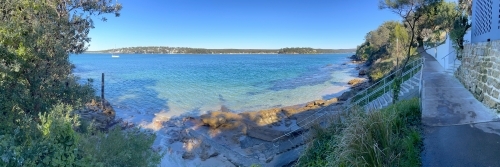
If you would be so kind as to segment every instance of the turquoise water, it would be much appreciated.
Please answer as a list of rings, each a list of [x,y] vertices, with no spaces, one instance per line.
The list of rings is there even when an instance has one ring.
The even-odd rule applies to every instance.
[[[179,55],[131,54],[123,54],[118,58],[112,58],[110,54],[83,54],[81,55],[71,55],[70,60],[76,67],[73,74],[81,77],[82,81],[88,78],[94,79],[95,89],[100,90],[101,73],[105,73],[105,96],[122,116],[131,116],[136,114],[153,115],[160,112],[169,115],[200,114],[210,110],[218,110],[223,105],[235,112],[250,111],[276,107],[296,105],[319,99],[327,99],[335,97],[349,86],[345,83],[354,77],[354,64],[341,65],[349,60],[347,54],[295,55],[199,55],[183,54]]]

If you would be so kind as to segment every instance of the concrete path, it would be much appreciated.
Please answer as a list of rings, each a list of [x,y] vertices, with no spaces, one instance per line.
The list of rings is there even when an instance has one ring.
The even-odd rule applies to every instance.
[[[435,59],[435,58],[424,52],[423,54],[425,59],[423,71],[422,110],[422,122],[424,126],[424,149],[421,154],[423,166],[435,166],[439,167],[443,166],[500,166],[500,121],[496,113],[492,110],[485,107],[482,103],[475,99],[473,95],[452,75],[445,73],[444,69]]]

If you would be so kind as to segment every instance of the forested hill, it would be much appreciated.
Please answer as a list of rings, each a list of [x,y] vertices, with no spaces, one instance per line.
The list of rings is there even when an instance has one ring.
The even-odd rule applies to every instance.
[[[132,47],[112,49],[99,51],[89,51],[86,53],[125,53],[148,54],[209,54],[316,54],[339,53],[354,53],[357,49],[317,49],[306,47],[298,47],[275,49],[211,49],[199,48],[177,47],[160,47],[154,46],[152,47]]]

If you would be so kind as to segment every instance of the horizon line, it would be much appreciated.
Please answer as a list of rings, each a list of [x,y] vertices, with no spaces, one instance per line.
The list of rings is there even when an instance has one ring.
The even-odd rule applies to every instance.
[[[280,48],[268,49],[250,48],[252,49],[246,48],[248,49],[238,48],[209,48],[191,47],[183,47],[165,46],[133,46],[131,47],[124,47],[114,48],[99,50],[86,50],[89,51],[101,51],[117,49],[126,48],[143,47],[162,47],[179,48],[184,48],[201,49],[227,49],[244,50],[277,50],[285,48],[304,48],[321,49],[339,50],[353,49],[356,49],[356,47],[352,48],[344,48],[338,49],[326,48],[322,48],[304,47],[286,47]]]

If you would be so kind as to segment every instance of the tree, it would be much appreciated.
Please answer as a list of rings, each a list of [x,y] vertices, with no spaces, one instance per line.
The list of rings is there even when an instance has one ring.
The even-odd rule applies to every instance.
[[[457,10],[457,5],[453,2],[448,2],[442,1],[440,2],[436,2],[424,7],[416,12],[420,12],[421,18],[417,23],[417,40],[420,46],[428,45],[429,46],[435,46],[440,44],[445,41],[445,37],[444,33],[449,32],[453,25],[455,18],[460,14]]]
[[[391,53],[387,51],[391,48],[391,41],[393,34],[395,26],[401,24],[395,21],[386,21],[375,30],[369,32],[365,37],[365,43],[358,47],[356,52],[359,60],[366,60],[368,65],[370,65],[377,60],[381,58],[387,58],[391,57]]]
[[[117,16],[122,8],[120,4],[113,4],[111,0],[80,1],[58,0],[33,1],[28,0],[5,0],[0,3],[0,52],[2,56],[0,63],[0,71],[2,94],[0,100],[3,104],[0,110],[4,111],[13,110],[25,112],[37,116],[39,112],[47,111],[53,105],[59,103],[78,103],[94,95],[89,88],[79,86],[71,73],[72,68],[68,59],[70,53],[81,53],[86,50],[90,39],[88,35],[90,29],[94,28],[92,17],[102,16],[102,14],[113,13]],[[107,20],[103,16],[101,20]]]
[[[59,0],[1,0],[0,5],[0,139],[0,166],[57,166],[74,166],[76,143],[77,139],[71,124],[50,110],[60,103],[75,105],[81,104],[93,96],[93,91],[89,85],[80,85],[71,73],[72,67],[68,59],[70,53],[82,53],[86,48],[90,40],[88,36],[89,30],[93,28],[92,18],[103,14],[112,13],[118,16],[121,9],[121,4],[112,4],[110,0],[79,1]]]
[[[452,44],[454,48],[457,52],[456,52],[458,60],[459,59],[461,59],[461,54],[464,48],[464,37],[467,32],[467,30],[471,27],[471,23],[469,23],[468,17],[465,15],[460,15],[460,16],[456,18],[453,25],[453,29],[450,32],[450,38],[452,42]]]
[[[450,37],[453,46],[456,51],[457,57],[459,59],[461,59],[461,55],[464,48],[464,39],[463,39],[469,28],[471,28],[471,22],[469,22],[469,17],[471,16],[472,12],[472,0],[459,0],[459,5],[458,11],[459,15],[454,19],[453,26],[450,32]]]
[[[458,0],[459,7],[460,11],[462,11],[468,16],[472,16],[472,5],[473,1],[471,0]]]
[[[419,45],[414,42],[416,36],[417,28],[417,23],[421,18],[423,13],[417,11],[425,9],[428,6],[432,4],[441,2],[443,0],[379,0],[379,9],[388,9],[402,17],[404,24],[409,31],[410,40],[406,47],[408,47],[406,57],[403,64],[400,67],[404,68],[410,59],[412,47]],[[394,83],[396,88],[399,88],[402,83],[398,82],[403,74],[403,70],[400,70]],[[398,98],[398,92],[394,92],[394,103]]]

